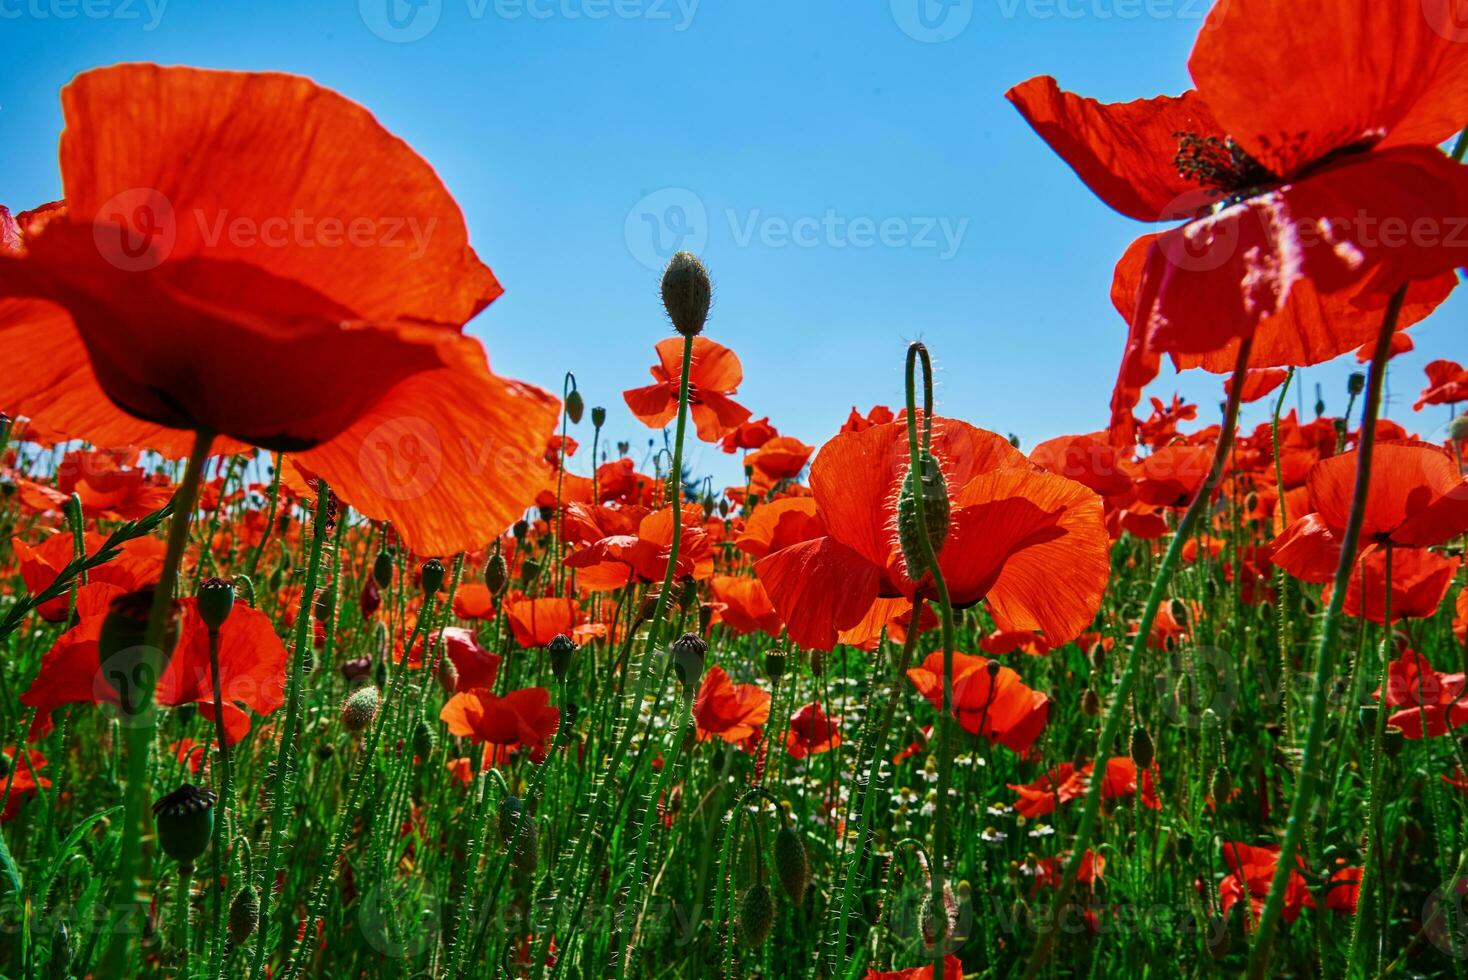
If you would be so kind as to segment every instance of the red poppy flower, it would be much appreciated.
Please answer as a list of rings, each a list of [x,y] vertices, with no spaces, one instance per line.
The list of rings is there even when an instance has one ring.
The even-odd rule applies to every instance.
[[[865,980],[934,980],[933,963],[901,970],[883,972],[871,968],[865,976]],[[962,980],[962,964],[956,956],[949,954],[944,957],[940,980]]]
[[[733,454],[742,449],[757,449],[778,435],[777,431],[771,424],[767,416],[759,420],[744,422],[730,429],[721,440],[721,447],[725,453]]]
[[[824,535],[826,530],[815,499],[807,496],[773,501],[758,506],[745,522],[743,530],[735,540],[736,547],[753,557],[760,558],[793,545]]]
[[[796,710],[791,717],[786,737],[786,748],[791,757],[797,759],[830,751],[842,743],[840,719],[827,716],[819,703],[812,701]]]
[[[21,216],[23,243],[1,259],[0,339],[9,353],[0,365],[6,410],[99,445],[145,445],[175,457],[190,447],[190,429],[217,432],[216,452],[240,452],[250,445],[287,451],[368,517],[391,520],[410,547],[427,554],[477,547],[516,518],[543,477],[543,447],[557,420],[557,401],[546,392],[491,375],[481,346],[461,329],[502,290],[469,246],[461,213],[431,168],[359,106],[303,78],[131,64],[85,72],[63,90],[64,131],[60,156],[66,206]]]
[[[1350,916],[1356,914],[1363,872],[1361,867],[1342,867],[1329,877],[1325,900],[1325,907],[1336,913]],[[1344,864],[1343,859],[1338,859],[1337,864]]]
[[[1392,618],[1394,622],[1410,618],[1425,619],[1434,616],[1444,600],[1461,564],[1461,559],[1445,557],[1423,549],[1398,549],[1393,552],[1390,586]],[[1344,614],[1378,624],[1385,624],[1387,583],[1385,551],[1372,548],[1356,564],[1349,582],[1343,608]],[[1329,587],[1324,598],[1329,600]]]
[[[1468,697],[1464,697],[1465,675],[1461,673],[1449,674],[1437,671],[1425,657],[1411,650],[1404,650],[1400,656],[1389,664],[1385,701],[1386,706],[1402,709],[1389,716],[1389,723],[1400,728],[1408,739],[1439,736],[1468,722]],[[1383,693],[1378,689],[1374,695],[1380,700]]]
[[[966,608],[984,599],[999,629],[1040,630],[1052,645],[1067,642],[1092,622],[1109,576],[1109,540],[1103,523],[1100,499],[1084,486],[1040,469],[1000,436],[954,420],[934,418],[932,450],[945,479],[951,512],[950,525],[936,556],[954,605]],[[906,426],[900,422],[837,435],[822,448],[811,468],[810,487],[827,533],[771,554],[756,563],[756,571],[795,641],[805,647],[830,650],[841,632],[862,621],[878,597],[932,596],[931,577],[915,582],[908,576],[896,532],[897,498],[908,471]]]
[[[1058,888],[1060,884],[1062,871],[1069,859],[1069,855],[1039,859],[1032,890],[1035,894],[1043,887]],[[1088,849],[1085,853],[1076,874],[1076,884],[1088,886],[1093,885],[1103,874],[1106,862],[1105,858]],[[1026,866],[1021,866],[1024,871]]]
[[[521,647],[529,649],[546,645],[558,634],[571,632],[580,617],[580,605],[576,600],[564,598],[519,598],[504,604],[503,608],[517,642]]]
[[[454,597],[453,607],[454,615],[462,619],[477,620],[491,620],[494,616],[494,598],[487,586],[480,582],[464,582],[459,585]]]
[[[597,470],[597,481],[599,493],[599,502],[604,503],[613,501],[628,504],[650,506],[657,497],[660,490],[659,482],[654,477],[636,472],[632,459],[622,458],[601,465]]]
[[[1057,807],[1082,798],[1088,793],[1094,766],[1088,763],[1078,769],[1070,762],[1059,765],[1030,784],[1009,784],[1008,788],[1019,794],[1015,804],[1015,811],[1026,818],[1035,818],[1055,811]],[[1108,760],[1102,790],[1103,799],[1134,798],[1138,790],[1136,764],[1128,757],[1114,757]],[[1157,773],[1156,762],[1140,776],[1142,805],[1149,809],[1161,809],[1161,803],[1155,793],[1154,781]]]
[[[560,467],[566,458],[574,455],[579,447],[579,443],[574,438],[556,433],[549,437],[543,458],[547,464],[553,467]]]
[[[1468,401],[1468,371],[1457,363],[1449,360],[1436,360],[1427,365],[1425,371],[1429,382],[1414,405],[1414,410],[1420,411],[1428,404],[1451,404]]]
[[[1389,350],[1389,359],[1397,357],[1401,354],[1410,352],[1415,349],[1415,343],[1409,333],[1399,331],[1393,335]],[[1364,364],[1369,363],[1374,357],[1375,340],[1367,340],[1355,353],[1355,357],[1358,363]]]
[[[1441,5],[1404,16],[1393,6],[1334,0],[1313,6],[1309,18],[1271,0],[1234,0],[1214,7],[1196,41],[1189,67],[1197,89],[1180,96],[1109,105],[1065,93],[1047,76],[1013,88],[1008,96],[1035,129],[1103,200],[1126,215],[1145,221],[1187,220],[1183,226],[1138,240],[1121,261],[1112,294],[1133,328],[1113,402],[1113,433],[1128,441],[1139,390],[1157,374],[1159,356],[1170,353],[1179,366],[1231,371],[1240,338],[1254,336],[1253,367],[1314,364],[1356,347],[1378,330],[1385,301],[1400,286],[1418,280],[1403,326],[1430,311],[1456,284],[1449,271],[1465,263],[1465,250],[1449,232],[1468,201],[1468,173],[1436,148],[1460,129],[1465,113],[1456,79],[1468,65],[1462,42]]]
[[[1209,473],[1215,453],[1214,449],[1206,446],[1172,445],[1156,451],[1143,460],[1135,485],[1138,498],[1144,503],[1156,506],[1184,508],[1190,504]]]
[[[50,711],[69,703],[118,703],[117,693],[99,667],[98,638],[113,600],[125,594],[120,587],[98,581],[78,589],[76,610],[79,623],[59,637],[43,658],[38,674],[20,700],[38,710],[31,738],[43,735],[50,727]],[[283,704],[286,653],[267,615],[243,603],[236,603],[220,631],[220,675],[226,736],[232,744],[249,733],[251,721],[246,709],[261,715],[271,713]],[[179,599],[181,619],[178,643],[156,683],[155,702],[165,708],[197,703],[203,716],[213,719],[213,693],[207,628],[197,611],[195,598]]]
[[[980,648],[983,652],[993,655],[1000,655],[1020,651],[1031,656],[1043,656],[1049,653],[1050,647],[1040,635],[1026,631],[1001,631],[987,635],[980,640]]]
[[[1458,472],[1457,463],[1441,448],[1419,443],[1376,446],[1361,536],[1363,547],[1390,544],[1400,548],[1423,548],[1441,544],[1468,530],[1468,479]],[[1323,460],[1311,469],[1308,481],[1310,511],[1297,519],[1274,542],[1274,561],[1299,579],[1315,582],[1329,582],[1340,559],[1341,538],[1347,525],[1355,480],[1356,450]]]
[[[1026,686],[1015,671],[984,658],[960,653],[953,653],[953,714],[964,730],[1006,747],[1021,755],[1026,754],[1047,723],[1051,701],[1047,696]],[[936,652],[929,655],[921,666],[907,670],[907,676],[921,695],[939,712],[943,708],[943,653]]]
[[[577,587],[586,591],[599,592],[618,589],[630,582],[652,583],[663,581],[671,553],[674,518],[672,506],[641,517],[635,534],[616,534],[602,538],[569,554],[563,562],[566,566],[577,570]],[[679,577],[708,578],[713,572],[712,547],[705,530],[702,509],[694,504],[681,507],[682,530],[675,574]]]
[[[689,380],[689,407],[700,440],[716,443],[724,433],[746,421],[752,413],[731,399],[743,378],[742,365],[734,352],[703,336],[694,338]],[[656,384],[624,391],[624,399],[634,415],[651,428],[662,428],[675,418],[677,411],[684,339],[675,335],[656,344],[659,363],[650,369]]]
[[[840,432],[860,432],[874,425],[884,424],[892,422],[897,418],[889,407],[881,406],[874,406],[866,416],[861,415],[854,405],[847,420]]]
[[[107,583],[117,586],[123,591],[132,591],[157,580],[163,564],[163,543],[156,538],[138,538],[124,544],[118,557],[89,570],[88,583]],[[17,537],[11,540],[22,578],[29,593],[35,595],[52,585],[60,571],[75,558],[75,543],[71,534],[58,531],[32,547]],[[60,622],[66,618],[70,604],[70,594],[64,594],[41,605],[37,611],[47,622]],[[84,535],[84,547],[88,555],[96,553],[106,541],[106,536],[90,532]]]
[[[1253,909],[1252,915],[1245,918],[1246,925],[1250,930],[1261,914],[1278,864],[1280,849],[1277,845],[1253,846],[1241,842],[1225,841],[1221,846],[1224,860],[1231,873],[1220,882],[1219,891],[1223,913],[1226,917],[1235,904],[1247,896]],[[1291,871],[1287,881],[1282,915],[1285,922],[1293,922],[1304,908],[1315,908],[1316,904],[1304,878],[1298,871]],[[1296,855],[1296,861],[1301,870],[1305,867],[1302,856]]]
[[[500,762],[513,750],[526,749],[537,755],[545,751],[545,743],[554,736],[559,725],[560,713],[558,708],[550,704],[550,694],[545,688],[531,687],[510,692],[501,698],[485,688],[457,693],[446,702],[439,715],[452,734],[494,747]]]
[[[1455,604],[1455,610],[1456,616],[1454,624],[1454,632],[1459,642],[1468,644],[1468,588],[1464,588],[1459,594]]]
[[[121,465],[117,453],[78,451],[66,453],[58,469],[54,486],[23,479],[17,481],[21,501],[36,512],[62,511],[73,492],[79,498],[84,516],[89,518],[122,521],[139,519],[163,507],[173,495],[173,488],[164,477]]]
[[[1247,371],[1240,392],[1240,402],[1251,403],[1260,400],[1280,387],[1288,377],[1288,371],[1282,368],[1260,368]],[[1233,393],[1233,379],[1229,376],[1224,383],[1224,391],[1227,396]]]
[[[483,648],[472,630],[456,627],[445,627],[430,640],[428,645],[431,650],[440,634],[444,643],[444,654],[454,665],[457,677],[454,691],[459,692],[480,688],[493,689],[502,658]]]
[[[693,713],[697,728],[697,736],[701,740],[717,737],[729,743],[741,743],[755,735],[769,718],[771,696],[755,684],[734,684],[722,667],[716,665],[709,669],[702,680],[694,702]]]
[[[1103,497],[1125,497],[1133,491],[1132,471],[1133,465],[1110,442],[1105,432],[1083,435],[1063,436],[1038,444],[1030,454],[1030,459],[1047,470],[1085,485]]]
[[[38,788],[48,788],[53,784],[49,778],[39,775],[39,771],[49,763],[39,751],[27,750],[23,758],[17,758],[17,750],[14,746],[3,749],[4,765],[0,767],[0,797],[6,797],[4,809],[0,813],[0,822],[8,822],[16,816],[25,801],[36,795]]]
[[[793,479],[800,473],[814,452],[814,448],[793,437],[779,436],[768,441],[758,450],[745,457],[745,464],[773,481]]]
[[[710,581],[713,596],[720,607],[717,620],[725,625],[736,635],[745,635],[756,632],[763,632],[773,638],[778,638],[783,627],[782,621],[770,602],[763,585],[756,579],[731,576],[714,576]]]

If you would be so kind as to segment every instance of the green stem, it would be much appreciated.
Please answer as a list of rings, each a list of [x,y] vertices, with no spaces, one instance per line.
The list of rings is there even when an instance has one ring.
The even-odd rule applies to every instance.
[[[230,751],[224,722],[222,689],[220,674],[220,630],[210,629],[208,635],[210,663],[213,693],[215,738],[218,744],[219,783],[220,789],[218,805],[213,825],[212,854],[213,879],[211,883],[213,894],[213,921],[208,976],[216,978],[221,976],[224,948],[224,906],[221,867],[224,837],[231,804],[232,781]]]

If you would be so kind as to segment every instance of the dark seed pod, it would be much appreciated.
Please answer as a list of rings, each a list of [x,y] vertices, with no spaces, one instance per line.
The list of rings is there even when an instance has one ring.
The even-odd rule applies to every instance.
[[[507,563],[497,547],[487,561],[484,570],[485,585],[492,595],[497,596],[504,592],[509,582],[509,575]]]
[[[921,480],[915,478],[914,470],[910,467],[903,481],[898,500],[897,517],[898,538],[909,578],[919,581],[928,570],[920,536],[916,489],[920,483],[923,508],[922,526],[926,528],[928,539],[935,557],[941,549],[948,535],[950,511],[946,482],[936,461],[929,453],[921,452],[922,466]]]
[[[522,519],[512,524],[512,536],[518,541],[523,541],[529,533],[529,525],[526,520]]]
[[[783,889],[792,903],[798,905],[802,903],[810,877],[810,865],[806,848],[798,832],[789,824],[782,824],[775,837],[774,856],[777,875]]]
[[[435,736],[433,730],[421,717],[415,724],[412,736],[412,746],[413,752],[419,759],[426,760],[433,752],[435,745]]]
[[[1129,749],[1130,756],[1138,770],[1144,770],[1150,768],[1155,757],[1155,748],[1150,735],[1144,727],[1138,726],[1133,729],[1130,740]]]
[[[420,583],[425,596],[436,594],[442,589],[445,571],[441,562],[436,557],[426,561],[421,568]]]
[[[358,734],[364,731],[372,725],[380,708],[381,698],[378,689],[372,686],[360,688],[348,696],[341,709],[341,719],[344,727],[350,732]]]
[[[752,948],[762,945],[768,937],[773,927],[775,910],[773,897],[767,885],[762,882],[757,882],[748,889],[741,900],[737,924],[738,937],[745,946]]]
[[[772,650],[765,654],[764,663],[766,675],[772,682],[782,678],[786,668],[786,656],[782,651]]]
[[[389,551],[383,550],[376,555],[373,568],[373,578],[380,589],[387,589],[391,584],[394,567],[393,557]]]
[[[554,675],[558,680],[564,680],[569,670],[572,660],[572,656],[578,648],[576,643],[568,636],[564,634],[557,634],[547,646],[551,668]]]
[[[257,928],[259,916],[259,901],[258,894],[252,886],[247,885],[240,889],[232,901],[229,909],[228,930],[231,941],[237,946],[242,945]]]
[[[607,415],[605,407],[596,406],[591,409],[591,419],[595,428],[599,429],[605,424]]]
[[[540,563],[532,559],[527,559],[522,562],[521,569],[521,580],[524,585],[528,586],[539,576],[541,567]]]
[[[1211,784],[1210,795],[1216,807],[1228,802],[1233,790],[1233,784],[1231,774],[1227,766],[1220,765],[1213,773]]]
[[[1081,702],[1081,709],[1084,714],[1091,717],[1098,716],[1101,712],[1102,705],[1099,697],[1094,689],[1088,688],[1083,694]]]
[[[1348,378],[1347,390],[1349,395],[1353,397],[1360,396],[1365,389],[1366,377],[1362,372],[1352,372]]]
[[[1387,725],[1384,730],[1382,747],[1389,759],[1395,759],[1399,756],[1405,745],[1405,730],[1397,725]]]
[[[208,849],[213,830],[215,794],[211,791],[186,783],[178,789],[158,800],[152,807],[160,846],[169,857],[178,862],[182,870],[191,872],[194,861]]]
[[[675,330],[686,337],[694,337],[703,332],[711,305],[712,287],[708,272],[700,260],[690,252],[680,251],[673,256],[665,270],[661,284],[663,304]]]
[[[579,391],[572,389],[566,399],[565,407],[567,416],[573,424],[579,424],[583,416],[585,406],[584,401]]]
[[[688,697],[692,697],[692,692],[702,677],[708,645],[701,637],[693,633],[686,633],[673,643],[671,652],[673,667]]]
[[[196,600],[198,613],[210,632],[217,632],[223,625],[231,613],[234,601],[234,586],[230,581],[215,577],[211,577],[200,584]]]

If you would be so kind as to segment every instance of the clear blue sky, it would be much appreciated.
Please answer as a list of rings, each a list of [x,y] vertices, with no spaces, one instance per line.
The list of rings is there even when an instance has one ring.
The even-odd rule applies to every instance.
[[[1110,211],[1033,135],[1002,97],[1008,86],[1037,73],[1054,73],[1066,87],[1112,101],[1180,91],[1188,85],[1185,62],[1207,0],[415,0],[195,2],[155,0],[0,0],[7,66],[0,78],[0,202],[26,208],[59,195],[55,150],[61,123],[57,90],[80,69],[130,60],[303,73],[366,105],[436,167],[465,210],[474,243],[508,290],[470,329],[486,342],[495,370],[558,389],[563,370],[574,370],[589,404],[610,408],[609,436],[642,445],[650,434],[624,411],[620,391],[646,382],[654,342],[667,334],[657,295],[656,248],[684,244],[703,252],[718,289],[709,335],[739,351],[747,371],[739,400],[786,432],[818,444],[835,432],[853,404],[898,403],[905,341],[923,338],[938,357],[941,411],[1033,443],[1053,435],[1101,428],[1126,329],[1107,299],[1114,261],[1143,227]],[[1428,359],[1461,355],[1465,301],[1461,294],[1414,331],[1419,351],[1396,362],[1390,415],[1406,423]],[[1211,420],[1221,393],[1218,379],[1194,371],[1176,382],[1165,374],[1152,393],[1184,392]],[[1351,362],[1305,371],[1307,406],[1318,380],[1338,412]],[[693,466],[732,482],[738,464],[704,446]],[[1431,434],[1447,421],[1441,408],[1418,418],[1414,428]]]

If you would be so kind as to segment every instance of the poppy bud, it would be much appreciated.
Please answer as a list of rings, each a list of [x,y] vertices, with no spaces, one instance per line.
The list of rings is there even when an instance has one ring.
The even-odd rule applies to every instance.
[[[672,660],[675,671],[688,697],[692,696],[693,689],[702,677],[708,645],[701,637],[693,633],[685,633],[672,644]]]
[[[568,636],[564,634],[557,634],[547,646],[552,671],[557,680],[564,680],[571,663],[572,656],[578,648],[576,643]]]
[[[1088,688],[1083,694],[1081,702],[1081,708],[1084,714],[1088,716],[1094,717],[1099,715],[1101,711],[1101,702],[1099,697],[1093,689]]]
[[[771,651],[765,654],[764,663],[766,675],[772,682],[780,679],[785,671],[786,661],[786,656],[783,652]]]
[[[689,611],[697,604],[698,598],[696,581],[691,577],[686,577],[679,582],[678,600],[680,608],[685,612]]]
[[[198,590],[196,607],[201,618],[211,633],[217,633],[231,613],[234,600],[234,588],[232,583],[224,579],[211,577],[202,582]]]
[[[1350,396],[1355,397],[1361,395],[1365,388],[1366,380],[1366,376],[1360,372],[1352,372],[1348,378],[1347,390]]]
[[[908,577],[915,580],[921,579],[928,570],[920,536],[920,527],[926,529],[928,541],[935,556],[941,549],[948,535],[950,513],[946,482],[935,459],[924,451],[921,455],[921,479],[917,478],[915,470],[910,466],[903,481],[898,501],[897,520],[898,537]],[[919,523],[917,489],[921,484],[922,524]]]
[[[228,920],[228,930],[231,941],[237,946],[244,943],[257,927],[259,915],[259,901],[258,894],[252,886],[246,885],[239,890],[230,905]]]
[[[452,694],[457,690],[458,676],[457,667],[449,657],[445,656],[440,658],[436,672],[436,679],[441,689],[448,694]]]
[[[435,746],[435,738],[433,729],[420,717],[415,724],[412,736],[412,752],[421,759],[427,759],[432,753]]]
[[[527,559],[522,562],[521,571],[521,579],[523,584],[527,586],[537,578],[541,569],[540,563],[532,559]]]
[[[166,666],[179,634],[179,604],[171,603],[161,651],[144,648],[155,589],[148,587],[113,598],[104,619],[98,639],[99,664],[103,678],[116,691],[123,711],[130,715],[141,710]]]
[[[158,800],[152,807],[160,846],[169,857],[178,862],[184,872],[191,872],[194,861],[204,853],[209,845],[213,830],[215,793],[185,782],[180,788]]]
[[[597,406],[591,409],[591,419],[595,428],[600,429],[605,423],[607,415],[605,407]]]
[[[379,551],[375,559],[373,569],[373,578],[379,588],[388,588],[391,583],[394,566],[393,557],[386,549]]]
[[[359,603],[364,618],[370,618],[381,606],[382,602],[380,589],[375,580],[370,577],[364,584],[360,596]]]
[[[1130,756],[1136,767],[1141,771],[1150,768],[1155,757],[1155,748],[1150,735],[1144,727],[1138,726],[1133,729],[1129,745]]]
[[[661,284],[661,291],[664,307],[676,331],[689,339],[703,332],[711,304],[712,290],[709,274],[700,260],[690,252],[680,251],[673,256],[665,270]]]
[[[512,526],[512,536],[518,541],[522,541],[528,535],[529,527],[527,520],[521,519]]]
[[[1227,766],[1221,765],[1214,771],[1211,783],[1210,795],[1215,805],[1219,805],[1228,801],[1233,791],[1233,785],[1230,771]]]
[[[348,696],[341,709],[341,719],[344,727],[354,734],[363,732],[372,724],[376,717],[381,703],[380,693],[376,687],[368,686],[359,689]]]
[[[802,903],[810,877],[810,866],[807,851],[799,833],[791,826],[783,822],[775,837],[774,856],[777,875],[786,894],[795,905]]]
[[[335,617],[336,594],[334,588],[320,590],[313,606],[313,614],[316,621],[324,624],[332,622]]]
[[[1358,720],[1362,730],[1366,735],[1371,736],[1375,731],[1378,708],[1376,705],[1363,705],[1358,710]]]
[[[768,937],[774,922],[774,901],[768,886],[762,882],[757,882],[747,890],[741,901],[737,925],[739,938],[744,945],[751,948],[760,946]]]
[[[580,424],[584,411],[584,401],[579,392],[573,388],[566,398],[565,408],[567,416],[573,424]]]
[[[1401,727],[1394,725],[1387,725],[1384,730],[1383,748],[1388,758],[1394,759],[1399,756],[1405,744],[1405,733]]]
[[[487,561],[484,570],[484,579],[486,587],[492,595],[497,596],[501,594],[507,586],[509,581],[509,575],[507,563],[497,547]]]
[[[439,559],[431,558],[422,565],[420,578],[421,586],[425,596],[434,595],[442,589],[445,570]]]
[[[367,656],[343,661],[339,668],[345,680],[350,683],[366,677],[371,673],[371,661]]]
[[[1449,434],[1453,441],[1458,442],[1468,441],[1468,413],[1465,413],[1453,419],[1449,426]]]

